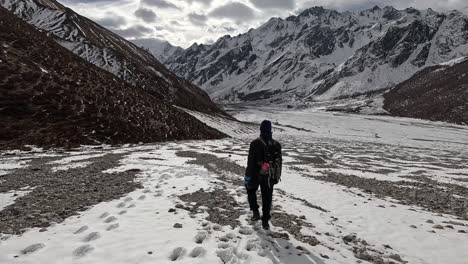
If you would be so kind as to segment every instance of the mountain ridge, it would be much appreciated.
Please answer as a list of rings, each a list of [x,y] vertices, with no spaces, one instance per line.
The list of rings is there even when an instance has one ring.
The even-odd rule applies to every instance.
[[[195,85],[176,76],[148,52],[144,50],[91,20],[78,14],[54,0],[0,0],[0,4],[27,22],[42,30],[49,32],[59,44],[95,65],[111,73],[134,86],[141,87],[161,99],[192,110],[212,113],[225,114],[219,107],[214,104],[206,93]]]
[[[468,45],[468,17],[458,10],[445,13],[437,12],[431,9],[421,10],[410,8],[399,10],[392,7],[379,7],[357,12],[340,12],[319,7],[313,7],[302,12],[298,15],[285,18],[272,18],[260,27],[236,36],[227,35],[220,38],[212,45],[194,44],[181,53],[171,57],[165,61],[166,66],[178,75],[194,82],[207,91],[214,100],[221,102],[237,102],[270,98],[273,102],[280,101],[326,100],[385,89],[404,81],[423,68],[467,55]]]
[[[34,145],[44,147],[75,147],[85,144],[117,144],[189,139],[208,139],[225,137],[223,133],[211,128],[165,101],[138,87],[132,87],[108,72],[84,60],[58,44],[45,33],[39,31],[0,6],[0,76],[4,76],[0,82],[0,122],[2,126],[0,133],[0,148],[22,148],[26,145]]]

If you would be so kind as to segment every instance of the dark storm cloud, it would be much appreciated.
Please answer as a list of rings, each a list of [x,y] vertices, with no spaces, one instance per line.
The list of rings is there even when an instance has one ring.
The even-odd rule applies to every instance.
[[[273,8],[278,9],[293,9],[295,6],[295,0],[250,0],[250,1],[256,8],[263,9]]]
[[[155,22],[157,18],[157,16],[151,9],[143,8],[139,8],[134,12],[135,16],[139,18],[148,23]]]
[[[127,24],[127,22],[125,18],[121,16],[119,16],[113,13],[107,13],[107,16],[100,19],[96,19],[96,22],[101,25],[108,28],[117,28],[123,26]]]
[[[172,3],[168,1],[164,0],[141,0],[141,3],[144,4],[151,6],[154,6],[159,8],[168,9],[181,9]]]
[[[188,15],[188,17],[191,23],[197,25],[201,25],[201,26],[205,25],[208,18],[207,16],[202,14],[198,14],[193,12]]]
[[[153,33],[153,29],[140,25],[136,25],[123,29],[112,29],[112,31],[121,36],[125,38],[132,38],[143,37],[150,33]]]
[[[213,10],[209,13],[210,16],[218,18],[226,18],[239,22],[243,20],[246,21],[254,19],[255,15],[255,13],[253,9],[249,7],[244,4],[237,2],[232,2],[218,7]]]

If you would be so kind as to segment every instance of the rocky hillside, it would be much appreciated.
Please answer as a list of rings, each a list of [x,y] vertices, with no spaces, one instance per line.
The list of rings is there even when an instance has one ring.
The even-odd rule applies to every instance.
[[[0,6],[0,123],[2,124],[0,132],[0,148],[16,148],[28,144],[43,146],[59,146],[72,147],[80,144],[121,143],[131,143],[186,139],[207,139],[223,137],[223,134],[205,125],[189,115],[177,109],[170,104],[142,89],[130,86],[113,75],[87,62],[56,43],[53,39],[24,22]]]
[[[315,7],[285,19],[273,18],[259,28],[237,36],[224,36],[211,45],[193,45],[182,53],[173,56],[164,63],[175,73],[201,86],[217,101],[242,101],[257,100],[265,97],[280,100],[325,100],[344,97],[376,91],[395,85],[409,78],[421,69],[464,56],[468,55],[468,16],[458,11],[442,13],[431,10],[418,10],[410,8],[403,10],[397,10],[391,7],[375,8],[358,12],[341,12]]]
[[[398,85],[388,93],[384,95],[384,108],[392,114],[400,116],[451,122],[461,124],[468,124],[468,60],[454,65],[449,64],[431,67],[423,70],[408,80]]]
[[[157,97],[164,100],[183,107],[208,113],[213,112],[222,112],[211,100],[203,90],[189,82],[179,78],[164,67],[153,55],[92,21],[63,6],[54,0],[0,0],[0,4],[24,20],[38,28],[51,34],[59,44],[88,61],[137,87],[141,87]]]

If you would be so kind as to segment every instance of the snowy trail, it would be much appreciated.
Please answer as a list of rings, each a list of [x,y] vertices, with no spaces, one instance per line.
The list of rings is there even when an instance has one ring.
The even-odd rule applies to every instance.
[[[467,150],[455,142],[468,142],[468,128],[454,126],[447,129],[448,124],[380,117],[330,115],[319,113],[281,114],[272,109],[264,112],[245,110],[236,116],[242,120],[253,121],[274,117],[280,128],[275,135],[283,143],[285,168],[283,180],[275,190],[271,232],[264,232],[259,225],[250,223],[247,200],[242,180],[249,141],[256,136],[255,125],[199,116],[202,120],[233,134],[233,138],[214,141],[191,141],[90,150],[84,147],[80,152],[62,153],[18,153],[14,156],[0,156],[1,169],[6,175],[19,168],[27,168],[35,158],[56,157],[49,164],[50,170],[66,173],[90,166],[109,155],[123,155],[118,166],[108,169],[106,173],[135,171],[142,187],[115,200],[100,203],[45,229],[33,228],[19,236],[0,235],[0,263],[266,263],[292,263],[307,264],[338,263],[400,263],[433,264],[444,263],[465,264],[468,257],[465,247],[468,239],[468,216],[465,217],[468,194]],[[28,191],[16,190],[19,195],[13,196],[14,192],[0,193],[0,209],[8,206],[22,195],[28,195]],[[359,130],[352,141],[347,134],[351,122]],[[416,191],[433,193],[433,197],[412,197]],[[405,123],[406,130],[399,130]]]

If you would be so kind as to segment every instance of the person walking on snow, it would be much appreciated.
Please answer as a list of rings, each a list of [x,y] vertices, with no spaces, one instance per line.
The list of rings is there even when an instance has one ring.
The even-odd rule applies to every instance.
[[[270,212],[272,204],[273,187],[281,180],[281,169],[282,163],[281,144],[272,139],[272,125],[270,121],[265,120],[261,123],[260,130],[260,137],[251,142],[249,152],[247,166],[245,174],[245,186],[247,190],[249,206],[251,211],[253,211],[252,221],[262,220],[262,225],[265,230],[270,230],[269,221],[271,217]],[[260,186],[262,199],[262,217],[260,217],[259,209],[256,192]]]

